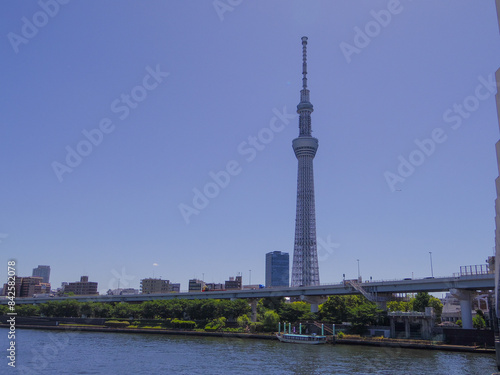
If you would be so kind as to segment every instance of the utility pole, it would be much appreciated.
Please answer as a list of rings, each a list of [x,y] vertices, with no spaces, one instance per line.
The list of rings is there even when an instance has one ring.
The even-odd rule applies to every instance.
[[[429,252],[430,258],[431,275],[431,277],[435,277],[433,275],[433,271],[432,256],[432,252]]]

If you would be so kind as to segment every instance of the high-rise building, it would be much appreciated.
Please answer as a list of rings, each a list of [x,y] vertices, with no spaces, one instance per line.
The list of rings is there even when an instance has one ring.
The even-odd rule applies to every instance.
[[[313,107],[309,100],[309,91],[307,87],[307,37],[302,37],[303,54],[302,87],[300,94],[300,102],[296,108],[299,115],[299,136],[293,140],[292,144],[298,163],[296,220],[292,274],[292,286],[299,286],[320,285],[317,250],[315,207],[313,162],[318,146],[318,140],[311,135],[311,115]]]
[[[289,253],[277,251],[266,253],[266,279],[265,283],[266,287],[289,286]]]
[[[39,265],[38,267],[33,269],[32,276],[35,277],[42,277],[43,281],[43,283],[49,283],[50,273],[50,266],[46,265]]]

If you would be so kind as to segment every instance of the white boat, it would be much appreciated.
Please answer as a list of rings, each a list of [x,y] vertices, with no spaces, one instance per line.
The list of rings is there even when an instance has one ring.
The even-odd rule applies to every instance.
[[[294,334],[288,333],[276,333],[277,338],[282,342],[288,343],[311,344],[309,345],[321,344],[325,344],[327,341],[327,337],[325,336],[313,334],[311,335]]]

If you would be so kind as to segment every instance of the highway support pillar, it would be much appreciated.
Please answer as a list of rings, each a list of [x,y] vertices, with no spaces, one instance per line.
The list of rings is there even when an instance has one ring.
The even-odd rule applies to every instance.
[[[424,317],[426,318],[421,319],[421,338],[425,340],[430,340],[432,336],[432,322],[430,318]]]
[[[319,310],[319,305],[327,301],[328,297],[322,296],[307,296],[301,295],[300,297],[303,301],[311,304],[310,311],[313,313],[317,313]]]
[[[249,301],[251,308],[251,320],[252,322],[256,322],[257,320],[257,307],[258,299],[256,298],[250,298]]]
[[[405,338],[408,339],[410,338],[410,321],[409,317],[404,317],[405,331]]]
[[[472,314],[472,298],[473,292],[468,290],[460,289],[451,289],[450,291],[453,296],[459,300],[461,309],[461,313],[462,327],[464,329],[473,329]]]
[[[392,316],[390,316],[390,338],[396,338],[395,323],[395,318]]]

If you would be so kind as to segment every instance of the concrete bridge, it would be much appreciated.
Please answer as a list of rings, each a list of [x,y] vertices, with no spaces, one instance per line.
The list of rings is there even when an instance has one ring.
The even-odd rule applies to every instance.
[[[352,280],[334,284],[316,286],[267,288],[252,290],[239,290],[204,292],[192,292],[157,294],[120,295],[77,296],[63,297],[34,297],[16,298],[16,304],[39,304],[51,301],[74,300],[78,301],[139,303],[146,301],[159,300],[184,299],[247,299],[252,307],[252,319],[256,320],[256,306],[259,299],[267,297],[284,297],[297,298],[311,303],[311,311],[317,312],[319,304],[324,302],[329,295],[349,295],[362,294],[371,301],[382,304],[390,300],[392,293],[441,292],[450,292],[460,300],[462,311],[462,323],[464,328],[472,328],[472,296],[475,291],[493,290],[495,286],[495,278],[493,272],[484,274],[464,275],[447,277],[382,281],[378,281],[358,283]],[[8,299],[1,299],[0,304],[8,304]]]

